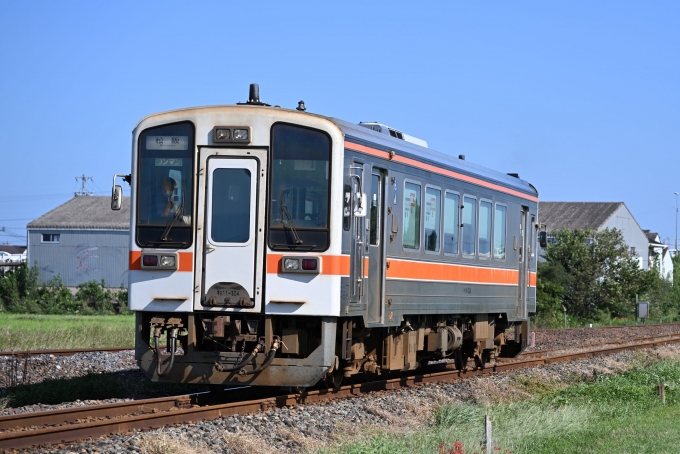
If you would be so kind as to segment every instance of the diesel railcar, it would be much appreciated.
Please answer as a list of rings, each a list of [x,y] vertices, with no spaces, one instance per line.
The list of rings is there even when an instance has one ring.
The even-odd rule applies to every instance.
[[[527,343],[529,313],[535,310],[537,211],[538,192],[518,175],[502,173],[429,149],[426,142],[379,123],[356,124],[307,112],[302,101],[295,110],[261,103],[257,86],[252,84],[248,102],[233,105],[183,109],[147,116],[133,130],[131,175],[115,175],[111,208],[120,209],[122,188],[115,181],[120,176],[131,185],[131,239],[129,257],[129,309],[136,313],[136,361],[152,380],[232,386],[244,385],[306,387],[320,382],[337,387],[344,376],[412,370],[443,358],[452,358],[458,368],[481,367],[495,356],[515,356]]]

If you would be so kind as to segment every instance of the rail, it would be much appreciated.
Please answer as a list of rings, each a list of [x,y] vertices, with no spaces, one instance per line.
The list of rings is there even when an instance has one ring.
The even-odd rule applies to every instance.
[[[214,404],[210,402],[209,394],[198,394],[74,408],[6,416],[0,418],[0,449],[15,449],[59,443],[72,442],[83,439],[139,430],[159,428],[168,425],[246,414],[279,407],[304,404],[357,396],[375,391],[399,389],[429,383],[460,380],[470,377],[609,354],[627,350],[649,348],[680,341],[680,334],[660,336],[651,341],[540,358],[522,360],[491,365],[483,369],[469,370],[450,370],[350,385],[333,390],[314,390],[301,393],[268,397],[251,400]],[[240,390],[236,395],[246,398]]]

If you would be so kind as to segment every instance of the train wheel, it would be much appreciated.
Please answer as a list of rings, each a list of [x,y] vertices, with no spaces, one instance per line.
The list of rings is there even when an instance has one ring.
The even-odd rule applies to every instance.
[[[483,360],[479,355],[475,355],[474,358],[475,365],[478,369],[483,370],[485,365],[484,361]]]
[[[462,349],[458,349],[458,350],[454,352],[454,364],[456,369],[460,371],[466,370],[465,369],[467,364],[468,358],[467,354],[463,353]]]
[[[327,373],[325,378],[326,384],[329,389],[336,389],[340,388],[343,378],[343,371],[336,369],[329,373]]]

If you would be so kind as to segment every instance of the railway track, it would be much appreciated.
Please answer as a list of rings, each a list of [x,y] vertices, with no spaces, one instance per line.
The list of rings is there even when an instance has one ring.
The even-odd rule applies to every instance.
[[[0,356],[28,357],[42,355],[65,356],[71,356],[80,353],[105,352],[117,352],[129,350],[134,350],[135,346],[130,346],[128,347],[108,347],[72,349],[54,349],[32,350],[25,350],[21,351],[17,350],[13,351],[0,351]]]
[[[422,384],[446,381],[453,381],[481,375],[609,354],[627,350],[655,347],[666,344],[680,342],[680,334],[675,334],[627,341],[625,345],[618,345],[573,353],[536,358],[526,357],[545,352],[533,352],[520,360],[492,364],[483,369],[459,371],[451,370],[389,379],[345,386],[334,390],[312,390],[297,394],[262,396],[261,390],[242,389],[234,393],[233,402],[216,402],[210,393],[205,393],[65,409],[14,415],[0,417],[0,449],[7,450],[70,442],[137,430],[158,428],[164,426],[250,413],[275,408],[352,397],[371,392],[404,388]],[[259,393],[259,398],[251,399],[255,393]]]
[[[566,330],[589,329],[613,329],[636,328],[648,328],[652,327],[663,326],[663,327],[680,325],[677,321],[672,323],[650,324],[619,325],[607,326],[606,325],[590,327],[579,327],[561,328],[531,329],[535,332],[558,331]]]

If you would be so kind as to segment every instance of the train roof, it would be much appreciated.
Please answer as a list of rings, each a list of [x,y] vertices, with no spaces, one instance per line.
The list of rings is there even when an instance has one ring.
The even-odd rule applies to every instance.
[[[366,127],[335,118],[326,117],[337,125],[347,137],[351,137],[361,144],[371,146],[386,151],[395,150],[395,151],[422,162],[441,167],[501,185],[537,197],[538,193],[535,187],[526,181],[516,177],[443,153],[374,131]]]
[[[375,131],[366,127],[339,119],[310,112],[301,112],[296,110],[278,107],[241,104],[238,108],[246,107],[271,110],[313,116],[326,119],[335,124],[343,133],[346,137],[350,137],[359,143],[389,152],[391,150],[421,162],[454,171],[465,175],[482,179],[526,194],[535,197],[539,196],[536,188],[525,180],[443,153]],[[173,110],[149,115],[138,122],[135,129],[146,119],[157,116],[190,111],[206,111],[228,107],[238,107],[234,105],[213,105],[215,106],[192,107]]]

